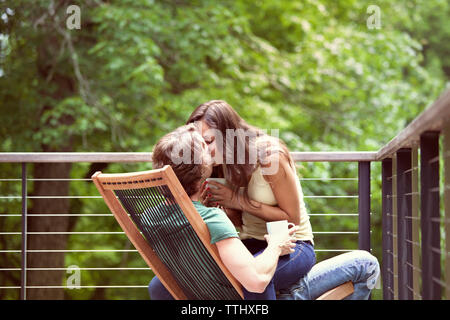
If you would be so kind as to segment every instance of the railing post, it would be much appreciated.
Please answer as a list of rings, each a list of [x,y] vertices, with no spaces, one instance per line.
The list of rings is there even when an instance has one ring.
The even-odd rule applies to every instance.
[[[399,296],[398,265],[398,230],[397,219],[398,215],[397,200],[397,187],[398,183],[397,174],[397,155],[398,154],[394,153],[392,159],[392,220],[392,245],[393,245],[392,249],[393,253],[392,252],[393,260],[393,290],[394,300],[398,300]]]
[[[27,163],[22,163],[22,181],[21,179],[22,187],[22,228],[21,235],[22,239],[21,254],[21,289],[20,296],[21,300],[26,300],[26,288],[27,280],[26,276],[27,272],[27,167]]]
[[[450,300],[450,235],[450,122],[447,122],[443,130],[443,146],[444,168],[444,173],[445,177],[444,184],[444,196],[445,218],[444,222],[446,238],[445,241],[445,248],[447,253],[445,257],[445,280],[446,284],[445,288],[446,296],[445,294],[446,300]]]
[[[411,223],[412,225],[412,265],[414,266],[412,271],[413,275],[413,297],[415,300],[422,299],[421,295],[420,284],[420,250],[421,252],[420,243],[420,231],[419,208],[419,181],[418,150],[418,142],[414,142],[414,145],[412,149],[412,219]]]
[[[422,296],[424,300],[441,299],[441,286],[436,281],[440,281],[441,274],[440,259],[440,206],[439,183],[439,132],[433,131],[428,131],[423,133],[420,137],[421,159],[420,163],[421,167],[421,214],[422,248],[422,285],[423,291]]]
[[[410,148],[402,148],[397,151],[397,213],[398,239],[397,243],[398,247],[398,276],[399,300],[409,300],[413,299],[412,256],[412,183],[412,156]]]
[[[359,249],[369,251],[369,253],[371,248],[370,245],[370,162],[366,161],[359,161],[358,164],[358,191],[359,195],[358,199],[359,223],[359,228],[358,245]]]
[[[392,208],[392,158],[387,158],[382,161],[382,265],[383,293],[383,300],[394,300],[393,267],[393,240],[392,215],[393,217]]]

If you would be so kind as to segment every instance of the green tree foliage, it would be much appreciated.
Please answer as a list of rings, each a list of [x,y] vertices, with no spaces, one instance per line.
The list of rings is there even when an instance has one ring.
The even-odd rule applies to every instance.
[[[55,1],[45,0],[31,1],[0,1],[0,110],[1,114],[0,141],[2,151],[52,151],[69,149],[73,151],[149,151],[162,135],[185,122],[196,105],[212,99],[225,99],[250,123],[264,129],[279,129],[281,137],[292,151],[375,151],[385,144],[442,92],[449,75],[449,36],[450,6],[446,0],[376,1],[381,11],[381,29],[367,29],[367,8],[374,1],[288,0],[250,1],[118,0]],[[74,254],[66,254],[66,267],[72,264],[88,267],[146,266],[136,253]],[[150,280],[151,274],[139,271],[124,273],[83,271],[83,285],[144,284]],[[301,163],[298,170],[303,178],[357,177],[357,164]],[[357,181],[303,180],[304,195],[357,195]],[[372,164],[373,248],[380,260],[380,165]],[[68,248],[131,248],[124,237],[112,235],[100,238],[74,236],[69,238]],[[310,212],[357,213],[357,199],[306,199]],[[315,216],[312,220],[314,231],[336,230],[351,231],[357,230],[357,217]],[[147,298],[146,290],[128,290],[66,291],[67,298]],[[98,219],[84,217],[71,220],[70,227],[74,231],[119,230],[117,224],[109,217]],[[357,245],[357,236],[318,235],[316,247],[354,249]],[[73,199],[70,203],[72,213],[108,213],[106,206],[100,200]],[[81,7],[81,30],[66,28],[67,8],[71,3]],[[98,194],[90,183],[73,182],[70,187],[73,195]],[[109,172],[149,169],[149,164],[127,165],[113,164],[108,167]],[[83,178],[91,168],[87,163],[72,166],[70,177]],[[7,165],[1,174],[2,178],[20,175],[19,168]],[[20,211],[20,204],[3,202],[0,207],[3,212]],[[1,184],[2,193],[20,193],[20,186]],[[19,227],[21,222],[10,217],[6,226]],[[10,285],[14,281],[5,279],[2,284]]]

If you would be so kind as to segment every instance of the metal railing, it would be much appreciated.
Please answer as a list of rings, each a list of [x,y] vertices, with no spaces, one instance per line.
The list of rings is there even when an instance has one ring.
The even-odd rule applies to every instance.
[[[450,235],[450,90],[447,90],[433,105],[428,108],[386,145],[376,152],[291,152],[295,162],[337,162],[358,163],[358,177],[322,178],[318,177],[302,178],[303,189],[311,181],[317,180],[340,181],[358,181],[358,194],[342,195],[321,195],[305,194],[305,203],[314,199],[330,199],[349,198],[358,200],[357,212],[308,212],[312,218],[336,216],[341,217],[358,217],[358,230],[332,230],[314,231],[316,240],[325,234],[358,235],[358,249],[371,251],[371,162],[381,162],[382,200],[382,264],[383,299],[450,299],[450,248],[449,237],[445,238],[440,229]],[[22,195],[0,195],[0,199],[21,200],[22,213],[0,213],[0,219],[8,217],[22,217],[21,232],[0,230],[0,236],[21,236],[21,250],[0,250],[0,253],[20,254],[21,267],[0,267],[0,272],[21,272],[20,286],[3,286],[0,290],[20,289],[20,299],[26,299],[28,289],[61,289],[67,287],[60,285],[27,285],[27,272],[67,271],[69,267],[59,266],[30,266],[27,262],[28,254],[73,253],[138,252],[132,249],[95,249],[91,248],[56,250],[50,248],[28,249],[27,237],[31,235],[125,235],[120,231],[28,231],[28,218],[68,216],[100,217],[113,215],[109,213],[66,213],[28,214],[27,204],[29,199],[102,199],[99,195],[54,196],[50,195],[27,195],[27,183],[37,181],[91,181],[89,179],[50,178],[46,179],[27,178],[27,164],[46,163],[146,163],[151,159],[151,153],[0,153],[0,162],[22,164],[22,179],[15,178],[1,179],[0,181],[21,181]],[[121,267],[81,266],[80,270],[110,271],[115,270],[130,271],[151,270],[146,267]],[[80,289],[105,288],[145,289],[148,285],[105,285],[79,286]],[[318,248],[315,252],[340,252],[352,250],[348,248]],[[440,185],[441,176],[439,170],[442,157],[445,172],[444,189]],[[441,212],[440,191],[444,193],[445,216]],[[439,147],[439,137],[443,137],[442,147]]]
[[[450,299],[450,245],[449,238],[444,236],[450,234],[450,104],[450,90],[447,90],[443,95],[412,122],[405,129],[378,152],[377,159],[382,162],[382,222],[383,262],[382,267],[384,299]],[[443,160],[444,175],[440,173],[440,164]],[[443,191],[444,199],[442,207],[440,191]]]
[[[28,236],[43,235],[82,235],[86,236],[95,235],[124,235],[124,232],[104,230],[100,231],[28,231],[27,221],[31,218],[48,217],[113,217],[112,213],[47,213],[43,214],[37,213],[29,214],[27,207],[28,200],[39,199],[102,199],[100,195],[68,195],[60,196],[44,195],[34,196],[27,193],[27,183],[35,181],[81,181],[90,182],[92,179],[48,178],[28,178],[27,164],[43,162],[51,163],[68,162],[72,163],[83,162],[121,163],[148,162],[151,157],[151,153],[1,153],[0,162],[14,163],[21,164],[22,175],[21,179],[16,178],[0,179],[0,182],[21,182],[22,195],[0,195],[0,199],[22,201],[22,213],[11,213],[1,214],[0,218],[13,217],[22,217],[22,229],[18,231],[10,231],[0,230],[0,236],[21,236],[22,249],[12,249],[0,250],[0,253],[17,254],[21,255],[21,267],[9,267],[0,266],[0,272],[21,272],[21,281],[20,286],[0,286],[0,290],[13,289],[20,290],[21,299],[27,299],[27,290],[34,289],[63,289],[67,287],[62,285],[28,285],[27,274],[32,271],[38,272],[68,271],[70,268],[62,266],[54,267],[30,267],[27,258],[30,254],[73,253],[83,253],[100,254],[108,252],[123,253],[138,253],[133,249],[97,249],[93,248],[75,249],[28,249]],[[358,194],[344,195],[304,195],[306,203],[315,199],[351,199],[358,200],[359,206],[352,212],[309,212],[311,219],[319,219],[329,217],[353,217],[359,219],[359,230],[318,230],[312,229],[316,240],[325,235],[346,237],[350,235],[357,236],[360,249],[370,250],[370,161],[375,159],[376,152],[291,152],[296,162],[358,162],[359,177],[319,178],[315,177],[301,178],[303,189],[308,182],[317,181],[330,181],[334,183],[342,181],[358,182]],[[146,267],[85,267],[79,267],[80,271],[122,271],[151,270]],[[144,290],[148,285],[121,285],[100,285],[78,286],[79,289],[115,288],[138,289]],[[358,248],[319,248],[315,252],[334,254],[353,250]]]

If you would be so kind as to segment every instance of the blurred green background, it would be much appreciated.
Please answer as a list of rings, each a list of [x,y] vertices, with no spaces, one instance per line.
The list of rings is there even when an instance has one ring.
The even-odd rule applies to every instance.
[[[446,0],[381,1],[365,0],[334,1],[330,0],[203,1],[97,0],[86,1],[2,0],[0,4],[0,152],[70,151],[75,152],[149,152],[162,135],[183,124],[196,106],[211,99],[225,99],[249,123],[264,129],[277,129],[291,151],[375,151],[385,144],[441,94],[450,79],[450,3]],[[357,178],[357,163],[297,163],[305,196],[324,195],[357,195],[357,180],[307,180],[314,178]],[[147,267],[136,252],[77,253],[47,254],[64,263],[58,267],[104,268]],[[80,163],[65,166],[52,164],[28,165],[28,177],[87,178],[96,170],[119,172],[151,169],[151,164],[99,164]],[[64,289],[29,290],[34,298],[79,299],[148,299],[147,289],[94,288],[75,290]],[[77,231],[121,231],[112,216],[98,217],[83,216],[60,219],[29,218],[30,229]],[[81,286],[146,285],[153,275],[149,270],[129,270],[111,271],[81,270]],[[29,201],[30,216],[58,203],[58,207],[46,212],[88,214],[110,213],[102,199],[74,199],[56,200],[35,199]],[[134,249],[124,235],[73,235],[57,238],[58,249]],[[372,163],[372,251],[381,262],[381,171],[379,163]],[[357,213],[357,199],[305,198],[310,213]],[[311,216],[313,231],[357,231],[359,219],[355,216]],[[316,236],[316,249],[357,249],[357,234],[320,235]],[[99,195],[91,181],[53,183],[53,188],[67,195]],[[69,274],[60,270],[30,274],[30,283],[39,276],[49,285],[64,285]],[[67,29],[68,5],[78,5],[81,13],[81,29]],[[20,268],[20,253],[0,252],[0,268]],[[20,235],[0,235],[0,250],[20,250]],[[0,271],[0,286],[20,286],[20,271]],[[20,164],[1,164],[0,179],[21,178]],[[20,199],[0,199],[0,213],[21,213]],[[21,231],[20,217],[0,217],[0,231]],[[28,194],[48,194],[52,191],[50,182],[29,181]],[[21,195],[20,181],[2,181],[0,186],[1,195]],[[366,21],[373,15],[366,10],[372,4],[380,8],[380,28],[370,29]],[[19,289],[0,289],[0,299],[19,299]],[[47,263],[42,254],[29,260],[35,266]],[[337,254],[318,252],[318,261]],[[30,246],[40,246],[36,237],[29,238]],[[381,290],[374,290],[373,299],[381,299]]]

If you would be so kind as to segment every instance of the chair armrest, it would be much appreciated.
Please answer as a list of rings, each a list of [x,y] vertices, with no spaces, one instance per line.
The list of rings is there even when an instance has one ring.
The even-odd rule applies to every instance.
[[[316,300],[341,300],[352,294],[354,291],[353,282],[349,281],[330,290],[326,292],[317,298]]]

